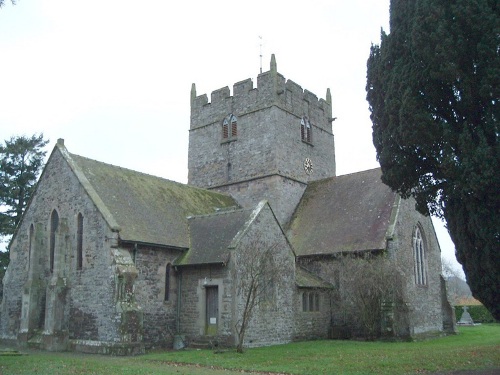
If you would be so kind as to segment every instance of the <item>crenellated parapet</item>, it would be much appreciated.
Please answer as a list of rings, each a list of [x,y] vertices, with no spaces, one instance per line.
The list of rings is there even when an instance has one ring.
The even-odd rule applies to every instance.
[[[229,113],[233,113],[240,117],[253,112],[274,106],[286,111],[299,118],[307,116],[312,125],[323,129],[331,133],[332,109],[330,90],[327,90],[326,99],[320,99],[314,94],[291,80],[287,80],[283,75],[277,72],[275,56],[272,55],[269,71],[259,74],[257,78],[257,87],[255,88],[251,78],[233,84],[233,96],[227,86],[211,92],[210,102],[206,93],[197,97],[195,84],[192,85],[191,94],[191,130],[222,121]]]

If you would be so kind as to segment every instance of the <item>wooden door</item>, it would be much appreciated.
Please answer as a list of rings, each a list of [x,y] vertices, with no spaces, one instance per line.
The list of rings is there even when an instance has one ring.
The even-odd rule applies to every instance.
[[[206,335],[217,335],[218,317],[218,286],[210,286],[205,288],[206,292]]]

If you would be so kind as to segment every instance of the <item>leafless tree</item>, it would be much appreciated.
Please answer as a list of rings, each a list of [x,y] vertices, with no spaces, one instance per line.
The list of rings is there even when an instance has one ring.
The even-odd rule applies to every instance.
[[[401,276],[393,262],[383,256],[372,256],[346,255],[340,261],[340,285],[342,292],[341,303],[345,313],[351,321],[357,321],[357,325],[361,328],[364,336],[369,339],[373,339],[383,335],[392,336],[397,328],[395,318],[397,310],[404,307]]]
[[[269,245],[257,238],[251,241],[249,245],[239,251],[236,258],[237,265],[236,270],[237,276],[236,281],[237,294],[243,302],[243,307],[236,323],[237,340],[237,344],[236,348],[238,353],[243,353],[244,338],[256,307],[270,301],[273,297],[274,291],[280,281],[276,276],[279,274],[280,264],[279,254],[276,254],[277,244]]]

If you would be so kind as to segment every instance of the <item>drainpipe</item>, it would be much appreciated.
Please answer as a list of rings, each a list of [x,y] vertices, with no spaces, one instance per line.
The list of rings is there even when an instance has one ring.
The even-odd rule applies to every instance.
[[[176,321],[176,333],[180,335],[180,319],[181,303],[182,277],[182,270],[180,267],[178,270],[177,268],[178,274],[177,302]]]

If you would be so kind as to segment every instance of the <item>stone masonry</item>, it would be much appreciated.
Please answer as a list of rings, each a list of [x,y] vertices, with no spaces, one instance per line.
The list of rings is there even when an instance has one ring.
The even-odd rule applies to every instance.
[[[273,55],[270,71],[258,75],[256,89],[251,79],[234,84],[232,97],[228,86],[212,92],[210,103],[206,95],[197,96],[194,84],[191,93],[191,124],[189,140],[189,184],[228,193],[236,197],[241,204],[247,207],[255,205],[262,199],[268,199],[282,224],[289,219],[305,188],[307,182],[335,175],[335,161],[334,138],[332,131],[332,115],[331,96],[328,89],[326,100],[318,98],[292,81],[286,79],[277,72],[276,63]],[[223,139],[222,124],[229,113],[237,117],[237,136]],[[308,142],[301,140],[301,119],[307,117],[312,128],[312,141]],[[307,174],[304,169],[304,162],[307,157],[312,160],[314,168],[312,173]]]

